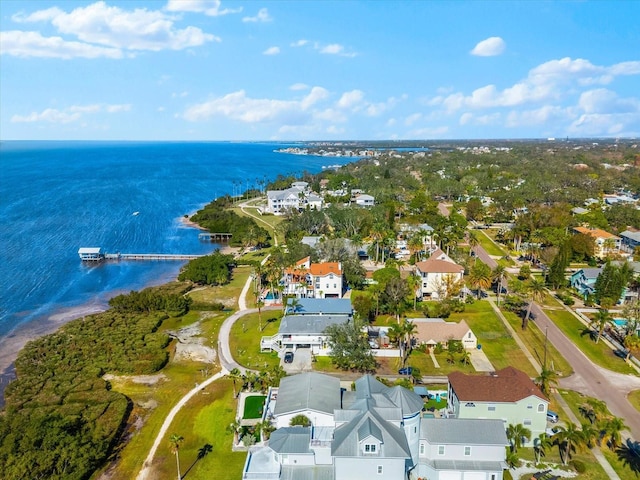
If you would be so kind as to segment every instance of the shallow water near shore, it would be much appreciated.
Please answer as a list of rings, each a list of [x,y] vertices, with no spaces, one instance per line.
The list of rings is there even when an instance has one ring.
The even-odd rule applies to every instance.
[[[183,262],[165,261],[107,262],[97,265],[81,264],[77,252],[79,247],[101,247],[108,252],[205,254],[215,249],[217,245],[198,241],[198,231],[179,221],[184,215],[192,213],[216,197],[256,188],[280,174],[320,171],[327,159],[322,157],[289,155],[273,152],[287,144],[268,143],[15,142],[0,143],[0,317],[0,374],[6,371],[17,352],[19,344],[53,330],[68,320],[105,309],[109,298],[117,294],[168,281],[176,277]]]

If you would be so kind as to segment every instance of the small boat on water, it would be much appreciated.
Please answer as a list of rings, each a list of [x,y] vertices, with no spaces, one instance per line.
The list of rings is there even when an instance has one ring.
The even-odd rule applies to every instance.
[[[134,216],[138,216],[140,212],[138,211],[136,211],[131,214]]]

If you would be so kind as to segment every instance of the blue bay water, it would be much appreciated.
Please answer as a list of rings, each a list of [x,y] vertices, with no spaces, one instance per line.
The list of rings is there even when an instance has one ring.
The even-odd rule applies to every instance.
[[[82,265],[77,254],[79,247],[101,247],[108,252],[135,253],[174,253],[199,254],[211,252],[216,246],[198,241],[198,231],[184,226],[179,217],[193,212],[218,196],[260,186],[261,181],[274,179],[278,174],[316,172],[326,163],[347,162],[343,159],[281,154],[273,150],[289,145],[269,143],[219,143],[19,142],[0,143],[0,356],[12,336],[22,329],[51,330],[51,320],[61,316],[79,316],[85,311],[104,308],[109,298],[115,294],[170,280],[176,276],[182,262],[108,262],[98,265]]]

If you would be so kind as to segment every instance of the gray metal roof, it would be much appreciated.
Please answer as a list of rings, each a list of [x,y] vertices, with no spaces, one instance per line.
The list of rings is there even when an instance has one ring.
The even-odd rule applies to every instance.
[[[626,230],[620,234],[621,237],[625,237],[631,239],[635,241],[640,241],[640,231],[636,231]]]
[[[296,375],[284,377],[280,382],[274,414],[279,415],[300,411],[308,409],[329,414],[333,414],[335,410],[340,408],[341,402],[340,380],[335,377],[313,372],[308,372]]]
[[[437,470],[473,471],[477,471],[498,472],[503,470],[508,467],[505,462],[493,461],[454,460],[435,459],[427,460],[421,459],[420,463],[428,464]]]
[[[355,381],[356,389],[356,395],[359,400],[370,399],[374,402],[363,407],[361,402],[356,402],[349,408],[357,408],[363,410],[371,407],[380,408],[384,407],[389,408],[396,407],[400,409],[403,417],[407,418],[416,414],[422,410],[424,403],[420,396],[412,391],[399,386],[393,387],[388,387],[377,380],[371,375],[366,375]]]
[[[491,419],[423,418],[421,421],[421,438],[425,439],[432,445],[436,444],[493,445],[501,445],[505,446],[509,445],[502,420],[496,419]]]
[[[362,441],[368,437],[372,436],[377,439],[381,442],[383,441],[383,436],[381,431],[379,427],[368,417],[360,426],[357,431],[358,441]]]
[[[333,465],[311,465],[307,466],[287,465],[282,465],[280,480],[334,480],[334,469]]]
[[[282,318],[278,332],[280,334],[299,334],[322,335],[328,326],[336,324],[345,324],[350,318],[345,315],[290,315]]]
[[[317,298],[301,298],[297,300],[297,304],[294,311],[288,305],[287,309],[287,313],[298,315],[339,314],[351,315],[353,310],[350,298],[343,299],[341,298],[327,298],[323,299]]]
[[[278,453],[312,453],[309,448],[311,437],[311,428],[307,427],[283,427],[272,432],[268,443],[269,447]]]
[[[332,444],[332,456],[336,457],[358,457],[363,455],[360,444],[361,438],[358,434],[362,426],[368,422],[372,423],[377,429],[376,433],[383,438],[379,456],[382,458],[404,458],[411,457],[411,453],[406,438],[404,431],[399,427],[383,419],[373,409],[362,413],[351,421],[337,428],[334,433],[334,440]]]

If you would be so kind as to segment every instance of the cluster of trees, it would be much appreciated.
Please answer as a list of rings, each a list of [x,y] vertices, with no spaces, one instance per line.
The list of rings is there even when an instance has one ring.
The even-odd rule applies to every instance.
[[[376,362],[367,339],[361,330],[362,324],[355,320],[346,323],[330,325],[325,332],[329,337],[328,342],[332,351],[331,354],[332,363],[344,370],[348,370],[364,372],[371,372],[375,370],[376,366]]]
[[[191,217],[191,220],[211,232],[222,233],[232,233],[230,244],[243,247],[264,246],[268,246],[270,241],[270,235],[265,229],[257,225],[254,220],[248,217],[240,216],[228,209],[232,203],[232,199],[228,195],[215,200],[207,205]]]
[[[109,305],[116,311],[123,313],[140,313],[162,311],[178,316],[183,315],[188,311],[191,304],[191,298],[179,293],[165,293],[156,288],[148,288],[141,291],[132,291],[128,294],[121,294],[109,300]]]
[[[223,254],[217,251],[212,254],[192,260],[182,269],[177,279],[183,281],[187,280],[200,285],[224,285],[230,281],[232,272],[232,267],[236,265],[233,255]]]
[[[0,416],[0,470],[4,478],[86,479],[107,459],[125,424],[132,408],[126,396],[111,390],[110,384],[101,378],[105,372],[125,374],[150,374],[162,368],[168,360],[166,348],[170,337],[157,331],[166,315],[159,313],[140,315],[111,311],[72,321],[54,333],[28,343],[20,353],[15,363],[17,379],[8,386],[5,392],[5,413]]]

